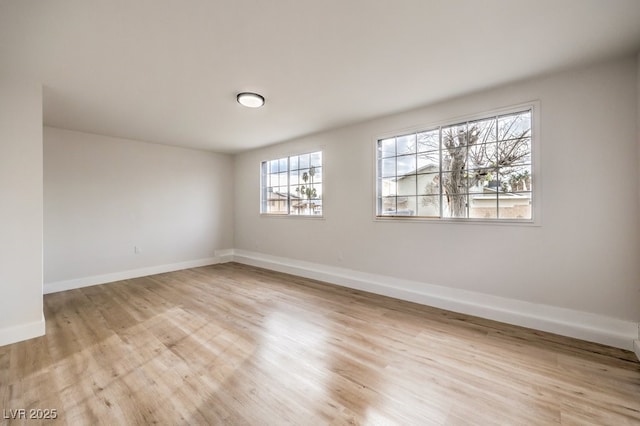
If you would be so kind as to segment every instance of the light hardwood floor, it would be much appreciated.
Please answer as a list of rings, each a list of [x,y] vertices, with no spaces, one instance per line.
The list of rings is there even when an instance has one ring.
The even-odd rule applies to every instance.
[[[242,265],[229,263],[45,295],[46,336],[0,348],[0,400],[4,418],[21,409],[57,409],[57,419],[44,424],[226,424],[281,425],[349,424],[454,425],[591,424],[604,425],[640,424],[640,364],[631,352],[418,305]],[[3,418],[3,423],[24,423]]]

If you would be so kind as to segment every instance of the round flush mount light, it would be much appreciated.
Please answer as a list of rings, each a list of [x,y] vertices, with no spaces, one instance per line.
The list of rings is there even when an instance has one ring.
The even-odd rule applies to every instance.
[[[258,108],[263,106],[265,102],[265,98],[257,93],[247,92],[242,92],[237,95],[237,102],[246,107],[253,108]]]

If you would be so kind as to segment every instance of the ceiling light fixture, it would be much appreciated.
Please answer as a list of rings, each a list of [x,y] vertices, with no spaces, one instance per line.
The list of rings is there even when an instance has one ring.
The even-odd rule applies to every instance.
[[[258,108],[263,106],[265,102],[265,98],[257,93],[247,92],[242,92],[237,95],[237,102],[246,107],[254,108]]]

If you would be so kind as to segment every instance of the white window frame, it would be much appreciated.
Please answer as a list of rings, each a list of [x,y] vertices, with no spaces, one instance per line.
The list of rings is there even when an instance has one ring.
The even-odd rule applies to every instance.
[[[542,182],[540,160],[541,143],[540,138],[540,101],[531,101],[524,103],[468,115],[456,117],[439,121],[383,133],[376,136],[373,145],[374,177],[373,184],[373,221],[401,223],[451,223],[474,224],[509,225],[542,226],[542,208],[541,204],[542,192]],[[506,115],[526,111],[531,110],[531,182],[532,186],[531,199],[531,219],[501,218],[473,218],[410,216],[392,215],[379,214],[379,197],[380,191],[379,184],[380,180],[378,162],[378,142],[382,140],[421,132],[440,127],[450,126],[465,122],[486,119],[493,116]],[[439,196],[442,196],[442,188]],[[440,164],[440,174],[442,172]]]
[[[324,153],[322,148],[303,152],[280,156],[266,160],[260,161],[260,200],[259,211],[261,216],[268,217],[290,217],[299,218],[320,219],[324,217]],[[290,191],[292,186],[300,187],[306,184],[301,182],[301,171],[305,170],[308,172],[311,166],[311,155],[320,153],[320,165],[315,168],[320,168],[321,176],[320,181],[313,182],[313,177],[311,177],[311,183],[314,187],[321,186],[320,195],[316,200],[320,200],[320,213],[316,214],[302,213],[292,213],[292,195]],[[286,183],[283,185],[279,184],[278,187],[286,187],[286,212],[269,212],[265,204],[270,201],[266,195],[274,185],[269,185],[265,180],[269,175],[274,173],[265,172],[265,168],[273,161],[286,162]],[[310,155],[308,167],[292,169],[292,158],[296,158],[296,162],[304,155]],[[293,182],[291,178],[292,171],[297,171],[300,175],[297,183]],[[284,173],[280,169],[278,173]]]

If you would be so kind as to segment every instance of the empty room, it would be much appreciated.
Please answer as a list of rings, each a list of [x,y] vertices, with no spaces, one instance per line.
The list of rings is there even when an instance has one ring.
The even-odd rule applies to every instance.
[[[640,425],[640,0],[401,0],[395,1],[189,0],[0,0],[0,424],[461,425]]]

